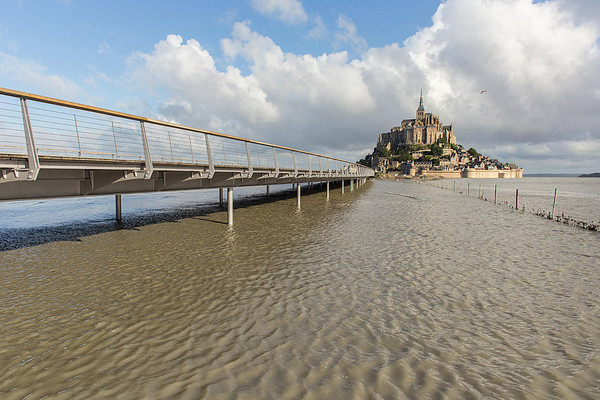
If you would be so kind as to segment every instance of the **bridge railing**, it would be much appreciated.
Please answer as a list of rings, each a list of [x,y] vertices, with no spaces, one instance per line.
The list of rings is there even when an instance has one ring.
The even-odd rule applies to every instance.
[[[213,168],[224,167],[236,167],[248,169],[268,169],[297,176],[373,176],[373,170],[355,163],[304,151],[165,122],[55,99],[0,88],[0,154],[28,156],[30,164],[39,164],[39,157],[63,157],[71,159],[92,159],[122,161],[143,161],[151,172],[153,163],[209,166]]]

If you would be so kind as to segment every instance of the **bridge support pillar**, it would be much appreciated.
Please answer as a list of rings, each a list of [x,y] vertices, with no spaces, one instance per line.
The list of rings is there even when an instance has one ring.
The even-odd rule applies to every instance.
[[[341,193],[344,194],[344,181],[342,178],[341,183]]]
[[[219,188],[219,208],[223,208],[223,188]]]
[[[329,200],[330,194],[330,183],[328,180],[326,183],[326,200]]]
[[[227,213],[228,225],[231,226],[233,225],[233,188],[227,188],[227,195],[228,211]]]
[[[116,204],[116,220],[117,222],[121,222],[122,220],[122,201],[120,193],[115,196]]]
[[[300,210],[301,208],[301,186],[300,184],[296,184],[297,192],[297,209]]]
[[[350,191],[353,191],[354,189],[354,179],[350,179]]]
[[[270,192],[270,186],[268,185],[266,185],[266,195],[268,196]]]

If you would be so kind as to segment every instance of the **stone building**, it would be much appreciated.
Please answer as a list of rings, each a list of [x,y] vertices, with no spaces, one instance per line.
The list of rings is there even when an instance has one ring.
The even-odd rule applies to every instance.
[[[438,116],[431,113],[426,113],[423,103],[422,89],[421,92],[420,101],[416,114],[416,118],[403,120],[400,126],[392,127],[390,132],[380,134],[378,140],[377,146],[384,146],[392,149],[396,149],[402,145],[419,144],[430,144],[434,143],[440,139],[442,139],[450,143],[456,144],[456,137],[453,131],[452,125],[443,125]]]

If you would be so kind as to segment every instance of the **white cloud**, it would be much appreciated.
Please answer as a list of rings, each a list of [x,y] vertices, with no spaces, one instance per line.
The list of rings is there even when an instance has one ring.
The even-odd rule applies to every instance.
[[[244,136],[309,150],[337,149],[337,154],[363,156],[362,150],[374,147],[378,134],[414,115],[421,85],[424,91],[426,109],[440,115],[444,123],[453,123],[459,142],[469,147],[473,146],[505,161],[520,161],[528,165],[547,165],[536,161],[562,150],[573,159],[579,157],[583,166],[597,160],[597,145],[600,141],[600,88],[599,23],[579,16],[561,0],[533,4],[530,0],[448,0],[438,8],[430,26],[420,30],[402,44],[393,43],[383,47],[367,49],[353,22],[340,14],[338,20],[338,41],[366,48],[359,59],[349,59],[347,52],[337,52],[318,56],[286,53],[270,38],[253,31],[249,22],[235,23],[231,37],[221,41],[223,54],[232,65],[221,71],[216,69],[213,57],[194,40],[183,42],[181,37],[171,36],[157,44],[151,54],[138,53],[135,57],[135,75],[143,87],[164,91],[162,115],[184,123]],[[240,58],[247,64],[249,73],[245,75],[233,65]]]
[[[351,19],[344,15],[340,14],[338,17],[337,26],[338,24],[338,30],[335,35],[336,45],[344,44],[347,43],[353,46],[359,53],[367,49],[367,43],[365,39],[357,35],[357,29],[355,25]]]
[[[97,51],[100,54],[107,54],[110,50],[110,46],[105,41],[98,46]]]
[[[253,8],[262,14],[274,16],[274,17],[287,23],[293,24],[304,23],[308,20],[308,16],[305,11],[301,2],[297,0],[253,0],[252,3]]]
[[[213,57],[196,41],[191,39],[184,43],[181,36],[169,35],[166,39],[156,44],[152,54],[136,53],[131,57],[130,62],[134,67],[133,78],[143,86],[147,86],[167,90],[174,95],[164,106],[163,114],[168,116],[176,107],[178,115],[186,111],[190,114],[186,120],[193,122],[197,126],[206,127],[210,129],[220,129],[227,126],[205,126],[212,120],[212,116],[227,116],[232,122],[232,126],[245,123],[260,124],[268,123],[278,118],[279,114],[276,106],[270,102],[254,76],[243,77],[238,68],[229,65],[225,72],[217,71]],[[181,108],[185,103],[194,104],[194,108],[185,107]]]
[[[314,26],[308,33],[308,37],[312,39],[319,40],[326,38],[329,34],[329,32],[321,17],[318,14],[313,20]]]
[[[4,25],[0,24],[0,45],[3,46],[13,52],[18,52],[19,48],[15,41],[7,38],[8,36],[8,31],[6,27]]]
[[[72,100],[80,98],[84,93],[82,89],[75,83],[67,78],[51,74],[47,72],[45,67],[29,60],[23,60],[11,55],[0,52],[0,76],[6,81],[12,81],[19,84],[19,90],[26,91],[30,88],[34,88],[41,93],[51,93],[53,97],[57,97]]]

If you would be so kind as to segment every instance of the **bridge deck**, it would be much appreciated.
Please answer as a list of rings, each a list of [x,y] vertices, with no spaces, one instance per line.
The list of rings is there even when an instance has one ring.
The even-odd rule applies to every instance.
[[[114,194],[281,184],[285,183],[324,182],[366,178],[373,175],[373,170],[355,163],[309,152],[126,114],[118,112],[0,88],[0,200],[13,200],[54,197]]]

